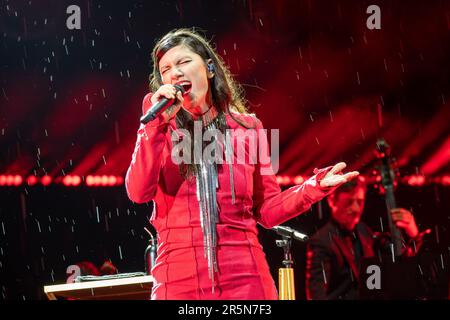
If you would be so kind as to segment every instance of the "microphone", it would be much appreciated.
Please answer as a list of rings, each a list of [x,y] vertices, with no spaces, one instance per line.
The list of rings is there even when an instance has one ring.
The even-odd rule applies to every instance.
[[[156,253],[157,247],[156,241],[157,240],[152,237],[148,246],[145,251],[144,258],[145,256],[145,265],[146,273],[151,276],[151,270],[155,264],[156,258]]]
[[[280,235],[286,237],[292,238],[296,240],[302,241],[306,241],[308,240],[308,236],[299,232],[296,230],[286,226],[276,226],[272,228],[272,229]]]
[[[140,120],[141,123],[146,124],[149,122],[154,120],[157,116],[163,112],[169,107],[176,101],[176,97],[175,99],[169,99],[165,97],[162,97],[159,101],[150,107],[146,114],[141,117]],[[176,93],[181,92],[183,96],[184,96],[189,93],[192,85],[191,84],[186,82],[187,83],[177,84],[173,85],[176,89]]]
[[[146,249],[144,254],[145,266],[146,274],[151,275],[151,270],[155,264],[156,259],[157,247],[157,240],[153,235],[148,229],[144,227],[144,229],[149,235],[151,239],[150,240],[149,244]]]

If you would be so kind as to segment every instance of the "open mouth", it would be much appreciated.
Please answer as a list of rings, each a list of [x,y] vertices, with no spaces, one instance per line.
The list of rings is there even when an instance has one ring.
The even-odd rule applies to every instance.
[[[184,92],[183,91],[183,95],[185,95],[189,93],[190,92],[192,87],[192,83],[188,81],[180,81],[175,84],[182,87]]]

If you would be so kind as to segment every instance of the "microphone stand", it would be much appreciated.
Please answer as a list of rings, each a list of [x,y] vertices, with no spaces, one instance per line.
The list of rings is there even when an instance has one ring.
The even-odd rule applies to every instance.
[[[292,241],[291,237],[287,236],[283,236],[283,240],[276,240],[276,246],[283,248],[284,254],[284,258],[282,263],[284,266],[283,268],[279,268],[279,300],[295,300],[295,292],[294,275],[293,264],[294,264],[291,253],[291,247]]]

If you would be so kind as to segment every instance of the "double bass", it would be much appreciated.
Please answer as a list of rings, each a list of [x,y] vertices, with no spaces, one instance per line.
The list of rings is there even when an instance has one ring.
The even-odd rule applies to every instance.
[[[379,139],[376,144],[376,154],[379,160],[380,160],[379,171],[381,178],[381,183],[380,190],[384,196],[387,210],[388,222],[391,235],[393,257],[399,257],[402,252],[402,236],[400,231],[392,220],[391,214],[391,210],[397,207],[394,192],[396,182],[395,181],[396,173],[393,167],[393,162],[390,157],[391,149],[384,139]]]

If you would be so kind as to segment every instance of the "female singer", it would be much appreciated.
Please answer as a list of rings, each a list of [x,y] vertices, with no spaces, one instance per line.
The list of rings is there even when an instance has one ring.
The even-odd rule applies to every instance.
[[[151,271],[155,281],[152,290],[152,299],[277,299],[277,291],[263,251],[257,236],[257,223],[269,229],[304,212],[340,185],[356,177],[358,172],[342,173],[345,163],[315,171],[315,175],[302,184],[281,192],[269,161],[254,160],[248,137],[256,137],[258,148],[268,157],[267,136],[254,133],[263,132],[262,122],[252,114],[247,113],[239,85],[233,79],[223,61],[204,38],[194,31],[179,29],[166,34],[153,48],[153,72],[150,78],[151,93],[144,97],[142,110],[145,115],[149,108],[163,98],[174,99],[174,103],[152,121],[141,125],[138,131],[136,145],[126,177],[126,187],[129,198],[136,203],[143,203],[154,200],[154,208],[150,221],[158,232],[158,246],[156,262]],[[196,130],[204,134],[209,131],[222,133],[208,140],[209,146],[215,145],[213,157],[198,156],[198,150],[206,152],[204,139],[191,139]],[[179,162],[179,145],[186,146],[189,141],[191,146],[183,149],[183,161]],[[236,149],[231,141],[242,141]],[[244,153],[246,160],[238,159]],[[227,161],[210,161],[223,158]]]

